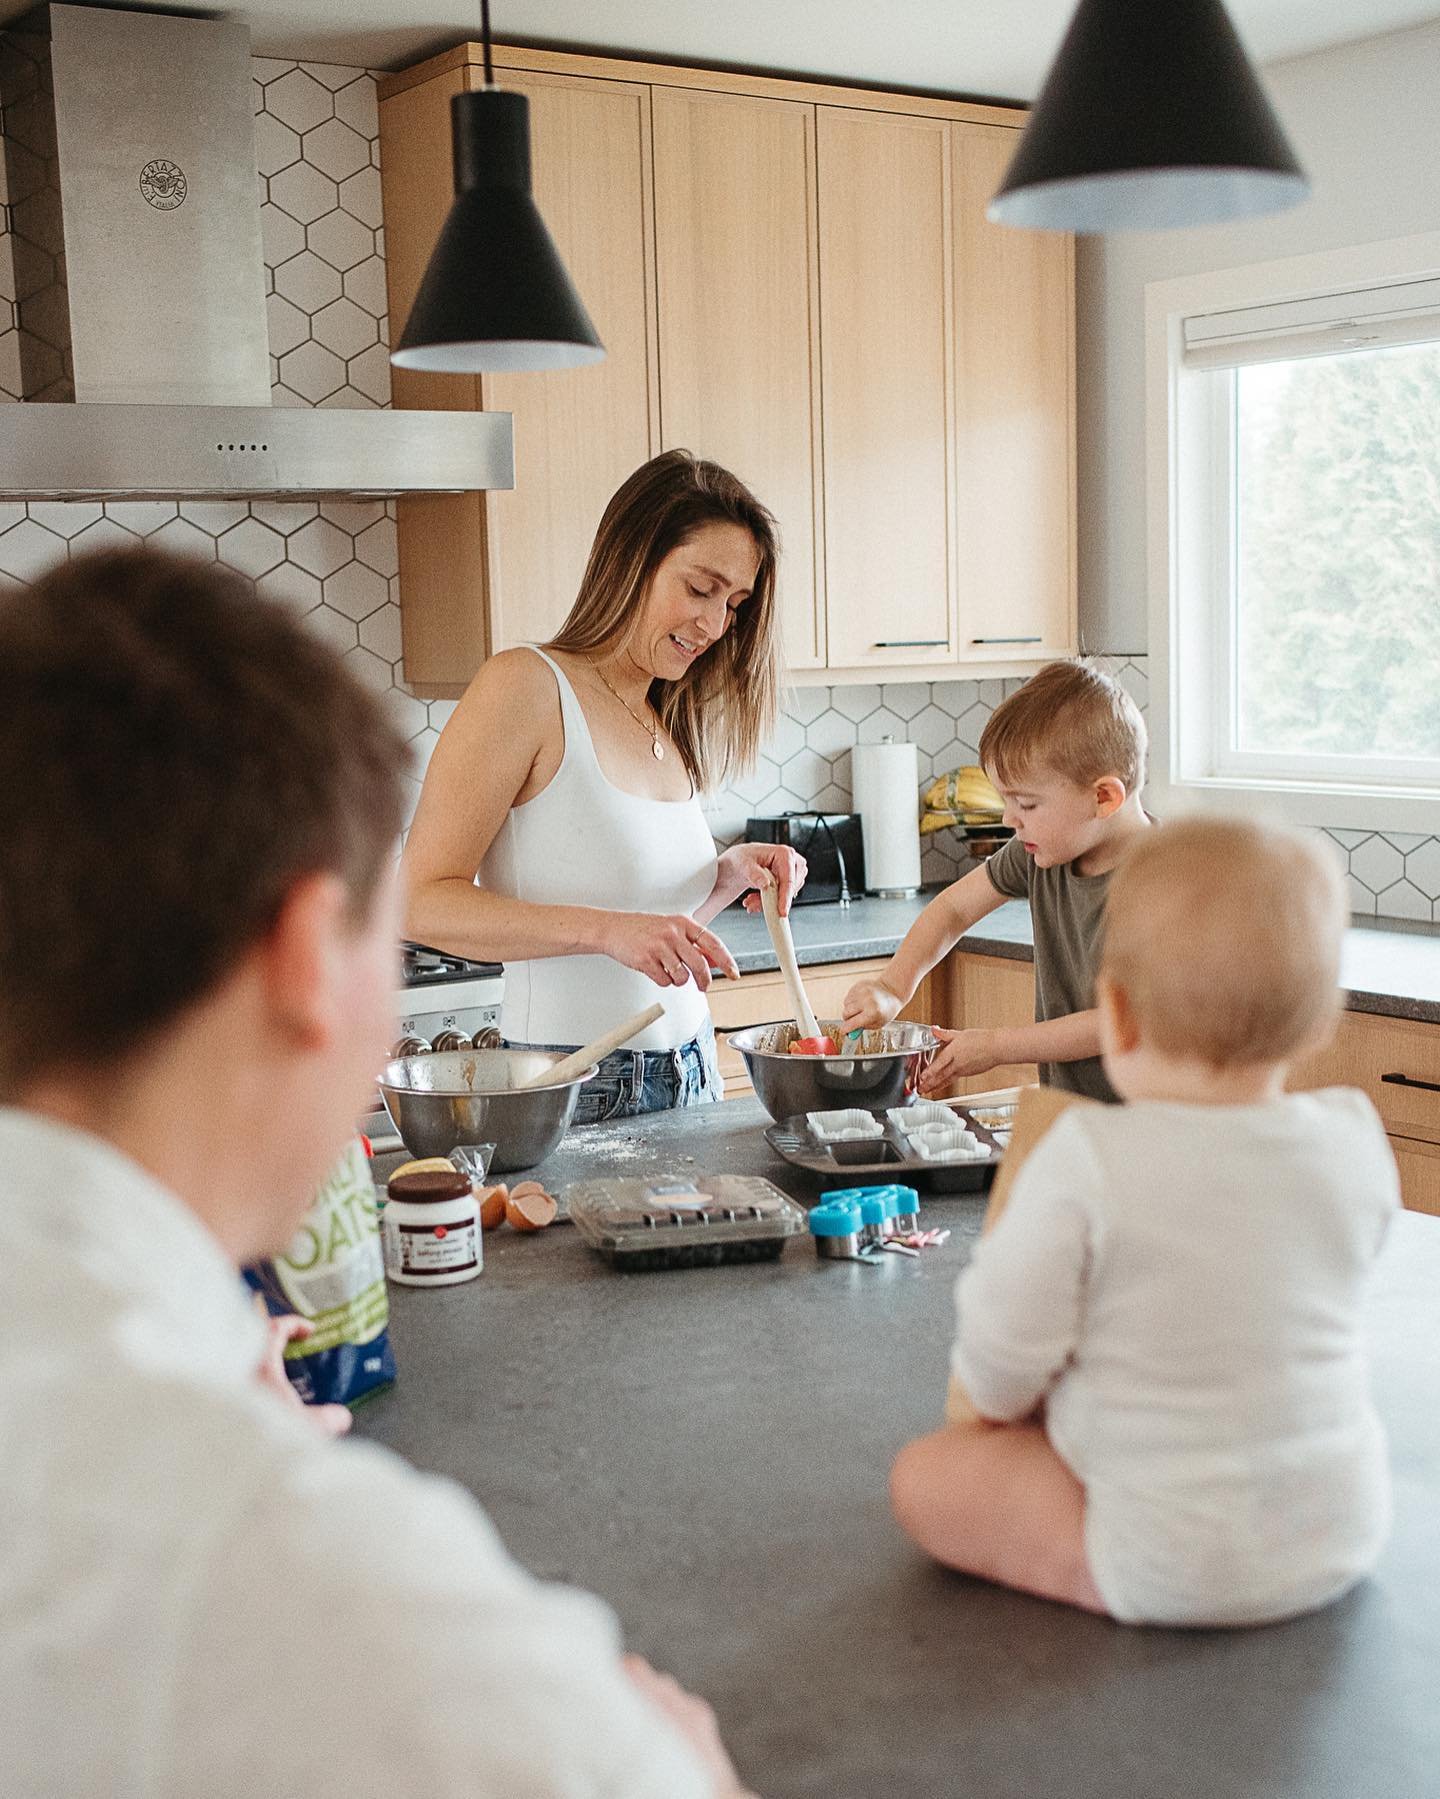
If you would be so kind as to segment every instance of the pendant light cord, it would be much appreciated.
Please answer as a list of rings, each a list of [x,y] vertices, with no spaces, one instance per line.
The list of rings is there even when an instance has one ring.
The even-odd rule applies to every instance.
[[[484,84],[487,89],[494,87],[489,0],[481,0],[483,60]]]

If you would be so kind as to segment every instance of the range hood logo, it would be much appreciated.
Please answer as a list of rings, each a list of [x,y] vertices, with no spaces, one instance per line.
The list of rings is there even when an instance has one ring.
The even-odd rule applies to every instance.
[[[188,193],[188,184],[183,170],[174,162],[164,159],[153,159],[142,168],[139,179],[140,190],[147,203],[157,210],[166,211],[177,209],[185,200]]]

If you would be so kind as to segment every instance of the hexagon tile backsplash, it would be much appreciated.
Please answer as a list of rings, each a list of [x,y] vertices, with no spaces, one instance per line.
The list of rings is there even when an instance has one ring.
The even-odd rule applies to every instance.
[[[390,395],[375,75],[363,69],[255,58],[252,67],[274,404],[384,408]],[[421,702],[403,685],[394,509],[387,503],[163,502],[0,504],[0,586],[24,585],[52,562],[87,546],[144,539],[222,560],[254,581],[257,590],[294,607],[385,700],[417,754],[411,802],[452,702]],[[851,804],[849,749],[889,734],[917,743],[922,780],[976,758],[978,738],[990,711],[1016,682],[995,680],[796,689],[756,770],[706,799],[707,816],[722,843],[739,837],[749,816],[799,809],[847,810]],[[1440,920],[1440,838],[1336,830],[1329,833],[1346,857],[1353,908],[1359,914]],[[6,233],[4,166],[0,158],[0,400],[19,400],[17,289]],[[948,832],[926,842],[925,879],[949,880],[970,864]],[[1111,663],[1143,708],[1149,694],[1143,656]]]

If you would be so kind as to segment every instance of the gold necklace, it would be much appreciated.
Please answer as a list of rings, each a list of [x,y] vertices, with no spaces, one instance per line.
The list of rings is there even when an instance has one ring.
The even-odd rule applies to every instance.
[[[658,761],[664,760],[665,749],[660,740],[658,727],[636,712],[612,685],[596,662],[592,661],[592,667],[601,681],[634,720],[650,737],[653,757]]]

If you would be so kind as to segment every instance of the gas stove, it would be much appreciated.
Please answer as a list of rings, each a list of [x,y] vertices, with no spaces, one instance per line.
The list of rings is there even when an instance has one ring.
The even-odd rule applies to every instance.
[[[398,1031],[394,1054],[420,1053],[428,1049],[448,1050],[497,1045],[504,972],[500,964],[476,962],[423,945],[407,942],[403,945],[402,964],[403,989],[396,997]]]

